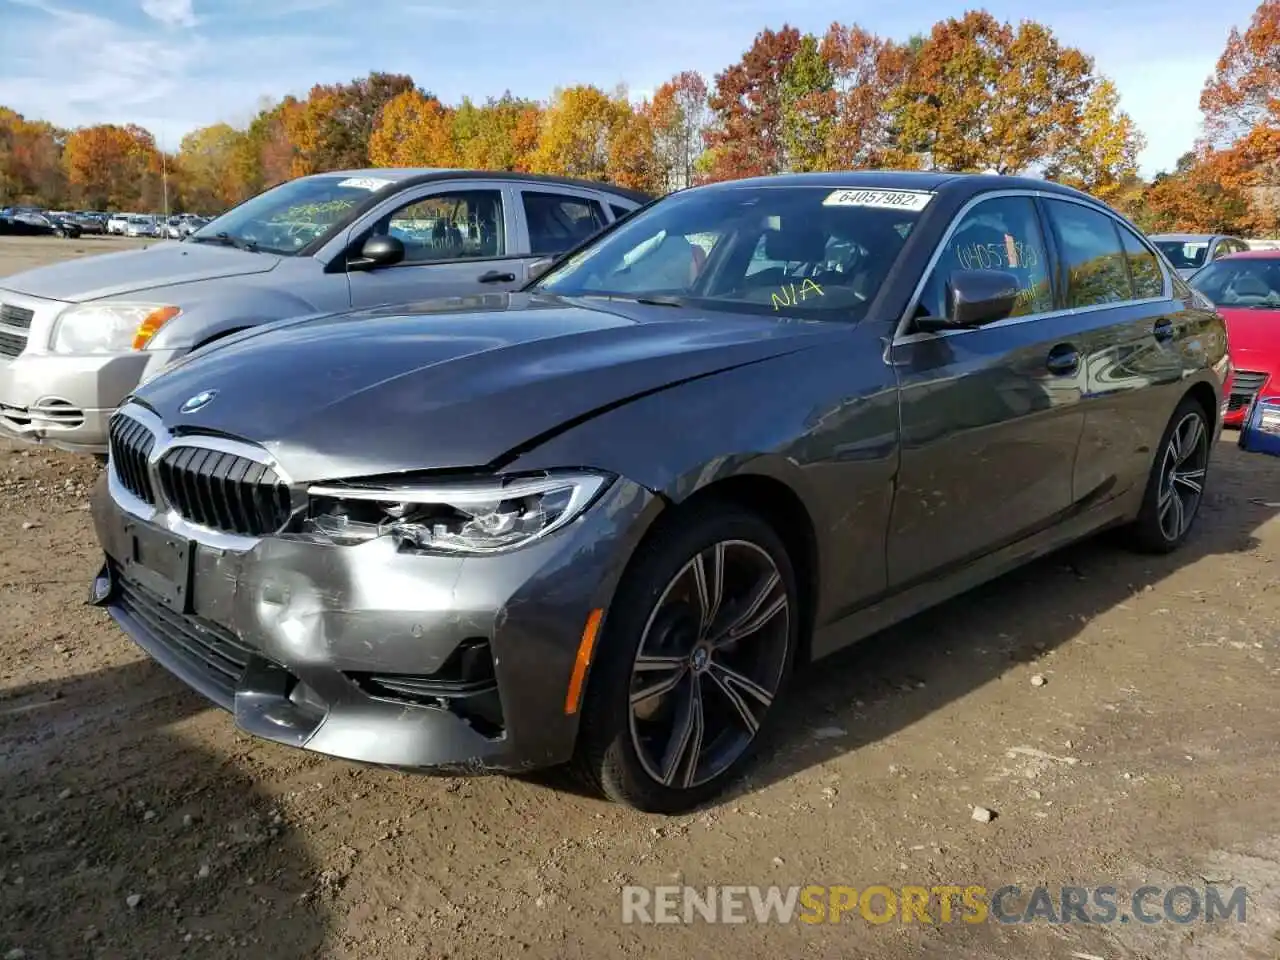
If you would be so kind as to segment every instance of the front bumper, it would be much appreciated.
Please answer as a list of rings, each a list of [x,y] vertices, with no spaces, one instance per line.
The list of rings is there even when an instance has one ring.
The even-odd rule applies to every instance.
[[[178,356],[177,351],[139,351],[126,354],[98,355],[64,355],[24,353],[8,361],[0,360],[0,431],[21,440],[84,453],[106,453],[108,421],[118,405],[145,377]]]
[[[361,762],[405,768],[524,770],[561,763],[571,757],[579,719],[565,710],[566,694],[585,623],[593,609],[607,608],[626,560],[661,504],[644,488],[618,480],[581,519],[544,541],[499,557],[461,558],[401,555],[387,539],[348,548],[267,537],[240,551],[180,538],[165,518],[150,523],[125,510],[109,470],[93,500],[94,523],[108,560],[93,585],[91,601],[106,608],[130,637],[181,679],[233,714],[238,728],[269,740]],[[164,538],[191,554],[186,594],[162,591],[142,560]]]

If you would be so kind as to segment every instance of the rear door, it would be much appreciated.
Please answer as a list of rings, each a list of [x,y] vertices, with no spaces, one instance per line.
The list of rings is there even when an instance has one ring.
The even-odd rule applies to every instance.
[[[1146,482],[1153,450],[1182,391],[1182,303],[1172,300],[1172,286],[1152,248],[1126,225],[1096,205],[1056,196],[1042,200],[1058,246],[1063,266],[1065,305],[1083,322],[1077,341],[1087,373],[1084,398],[1085,427],[1073,482],[1076,501],[1102,502],[1121,495]]]
[[[915,315],[940,315],[944,312],[948,278],[953,271],[990,269],[1011,273],[1018,279],[1020,295],[1012,317],[977,329],[915,334],[905,325],[890,349],[900,385],[901,461],[891,520],[888,550],[890,589],[901,588],[1010,544],[1049,526],[1072,505],[1072,471],[1083,425],[1081,339],[1091,322],[1057,308],[1054,286],[1055,255],[1032,193],[984,194],[961,212],[940,247],[921,290]]]
[[[352,228],[349,251],[356,254],[366,238],[375,234],[389,234],[403,241],[407,254],[402,262],[393,266],[347,271],[352,306],[358,308],[435,298],[514,290],[526,280],[525,260],[514,240],[516,225],[513,213],[513,192],[505,182],[452,180],[413,190],[395,198],[393,207],[381,211]]]

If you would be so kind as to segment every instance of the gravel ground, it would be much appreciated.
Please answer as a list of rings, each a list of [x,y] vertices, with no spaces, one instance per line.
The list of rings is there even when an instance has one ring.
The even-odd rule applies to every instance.
[[[0,675],[0,958],[454,958],[639,956],[1049,958],[1272,958],[1280,956],[1280,787],[1278,675],[1280,462],[1240,454],[1231,434],[1220,443],[1198,529],[1179,555],[1157,559],[1127,555],[1103,540],[1081,545],[926,614],[800,676],[782,721],[750,778],[722,804],[686,818],[643,817],[569,791],[555,775],[532,779],[420,777],[356,766],[253,740],[145,657],[84,596],[100,560],[84,510],[100,469],[89,459],[0,443],[0,594],[6,617]],[[855,914],[841,924],[623,925],[620,886],[673,884],[1042,885],[1198,886],[1213,882],[1250,888],[1245,924],[870,924]],[[0,272],[123,244],[94,238],[78,242],[0,242]],[[990,823],[973,820],[975,805],[995,812]]]

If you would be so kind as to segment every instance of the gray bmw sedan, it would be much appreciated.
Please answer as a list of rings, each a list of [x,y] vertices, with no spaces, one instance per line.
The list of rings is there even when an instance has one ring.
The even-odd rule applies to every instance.
[[[559,259],[520,293],[480,295],[277,322],[198,350],[135,392],[110,423],[110,464],[93,510],[106,561],[91,594],[159,662],[234,715],[239,728],[280,743],[392,767],[518,771],[568,762],[606,796],[648,810],[677,812],[709,800],[742,768],[779,706],[793,669],[1042,554],[1111,526],[1143,550],[1172,551],[1188,536],[1200,504],[1229,368],[1223,324],[1128,221],[1084,194],[1038,180],[916,172],[777,176],[694,188],[660,200]]]

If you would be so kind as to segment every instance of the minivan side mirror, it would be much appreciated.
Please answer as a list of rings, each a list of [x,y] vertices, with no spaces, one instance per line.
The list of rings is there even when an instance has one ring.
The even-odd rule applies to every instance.
[[[554,257],[542,257],[529,264],[527,275],[530,282],[538,279],[551,270],[555,265],[558,260]]]
[[[919,317],[915,322],[915,329],[921,332],[934,332],[974,328],[1005,319],[1013,313],[1020,290],[1018,278],[1010,273],[994,270],[960,270],[952,273],[948,279],[946,297],[946,317]]]
[[[389,266],[400,263],[407,253],[403,242],[397,238],[389,235],[375,234],[366,239],[358,256],[347,263],[348,269],[366,270]]]

